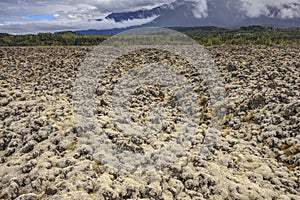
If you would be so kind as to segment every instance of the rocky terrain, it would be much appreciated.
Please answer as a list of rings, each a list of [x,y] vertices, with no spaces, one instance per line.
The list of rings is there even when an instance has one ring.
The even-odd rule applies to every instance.
[[[202,80],[196,72],[184,69],[189,64],[178,56],[152,49],[141,50],[118,58],[113,64],[108,76],[102,77],[95,88],[96,112],[99,127],[106,140],[125,152],[133,152],[140,155],[163,147],[174,137],[181,119],[181,109],[172,95],[173,90],[164,90],[157,85],[137,88],[128,102],[129,110],[133,113],[131,119],[134,124],[143,124],[146,128],[149,120],[149,108],[160,103],[166,110],[165,123],[157,125],[155,135],[145,136],[126,135],[120,126],[112,117],[110,112],[116,104],[112,99],[115,83],[136,65],[142,65],[149,60],[154,60],[158,63],[170,64],[186,77],[187,82],[192,84],[195,93],[199,94],[198,105],[201,113],[197,128],[184,151],[177,154],[171,162],[162,163],[161,158],[170,158],[169,154],[150,158],[150,162],[154,160],[160,167],[145,170],[141,169],[130,172],[104,162],[102,158],[106,152],[99,153],[101,146],[97,146],[79,130],[74,118],[74,108],[72,102],[74,86],[81,64],[93,48],[81,47],[0,47],[0,199],[166,199],[299,199],[300,193],[300,51],[298,46],[224,46],[207,48],[224,81],[227,101],[226,112],[219,130],[212,129],[212,114],[208,103],[210,96]],[[121,158],[116,157],[114,163],[122,163]],[[204,145],[207,149],[205,153],[199,151]]]

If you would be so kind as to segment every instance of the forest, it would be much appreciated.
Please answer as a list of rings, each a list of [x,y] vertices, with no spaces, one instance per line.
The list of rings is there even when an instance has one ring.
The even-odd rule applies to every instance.
[[[242,27],[233,29],[229,29],[214,27],[196,27],[186,28],[180,27],[171,29],[184,33],[202,45],[208,46],[219,45],[279,45],[300,44],[300,28],[286,29],[263,26],[250,26],[248,27]],[[113,35],[83,35],[75,32],[67,31],[66,32],[52,33],[44,33],[21,35],[13,35],[5,33],[0,33],[0,46],[88,46],[97,45]]]

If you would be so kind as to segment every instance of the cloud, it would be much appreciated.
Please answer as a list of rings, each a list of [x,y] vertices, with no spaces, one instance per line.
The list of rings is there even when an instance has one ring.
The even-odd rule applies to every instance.
[[[263,16],[281,18],[285,19],[288,18],[299,18],[300,16],[300,0],[275,0],[277,1],[271,0],[240,0],[241,4],[241,11],[242,11],[249,17],[253,18]]]
[[[69,31],[89,29],[99,29],[106,30],[104,29],[123,28],[133,26],[141,25],[150,22],[158,16],[154,16],[149,18],[143,19],[137,19],[119,22],[116,22],[112,20],[106,19],[102,21],[90,21],[88,22],[84,20],[59,21],[48,21],[44,20],[37,22],[29,22],[23,23],[25,22],[14,23],[6,25],[0,25],[0,30],[7,33],[18,34],[22,34],[37,33],[42,31],[40,30],[44,30],[44,32],[50,32]]]
[[[114,0],[49,0],[1,0],[0,3],[0,32],[17,33],[53,32],[66,29],[69,30],[98,28],[102,29],[123,27],[135,25],[139,25],[142,23],[147,23],[150,19],[132,20],[120,23],[116,23],[112,21],[106,20],[99,22],[92,22],[88,19],[98,19],[103,18],[111,12],[120,12],[132,10],[132,9],[151,8],[166,3],[172,2],[173,0]]]
[[[291,19],[296,18],[300,18],[300,5],[296,5],[294,4],[292,5],[288,8],[284,8],[280,11],[282,12],[280,13],[282,18],[289,18]]]
[[[195,17],[201,19],[199,18],[204,18],[208,16],[208,8],[207,1],[205,0],[188,0],[186,1],[191,1],[195,3],[195,6],[193,10],[192,11]]]

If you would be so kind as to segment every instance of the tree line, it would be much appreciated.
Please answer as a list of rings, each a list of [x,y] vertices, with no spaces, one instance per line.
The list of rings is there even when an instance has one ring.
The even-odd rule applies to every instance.
[[[210,46],[215,45],[273,45],[300,44],[300,28],[288,29],[284,29],[262,26],[250,26],[248,27],[242,27],[234,29],[229,29],[213,27],[202,27],[180,28],[171,28],[177,31],[184,33],[202,45]],[[23,35],[12,35],[4,33],[0,33],[0,46],[84,46],[97,45],[113,35],[84,35],[69,31],[67,32],[62,32],[54,34],[50,33],[43,33]],[[127,38],[128,42],[129,41],[135,38]]]
[[[20,35],[12,35],[4,33],[0,33],[0,46],[72,46],[97,45],[105,40],[111,36],[104,35],[92,36],[88,35],[84,35],[78,34],[74,32],[62,32],[60,33],[55,34],[49,33],[39,33],[35,35],[34,34]]]
[[[216,45],[277,45],[300,44],[300,28],[288,29],[283,29],[271,27],[263,26],[250,26],[248,27],[242,27],[234,29],[228,29],[212,27],[200,28],[178,28],[177,30],[185,33],[201,44],[209,46]]]

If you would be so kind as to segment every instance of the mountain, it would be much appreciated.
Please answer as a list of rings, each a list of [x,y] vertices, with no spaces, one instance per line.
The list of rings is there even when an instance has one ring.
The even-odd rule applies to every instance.
[[[139,28],[138,26],[133,26],[135,27],[120,28],[108,29],[100,30],[94,29],[82,30],[74,31],[77,33],[85,35],[113,35],[118,34],[122,32],[130,30],[130,29]]]
[[[282,17],[281,10],[275,7],[268,7],[265,14],[254,17],[249,17],[246,13],[246,11],[242,9],[242,2],[235,0],[177,0],[168,4],[164,4],[151,9],[144,9],[135,11],[127,12],[112,13],[108,15],[103,19],[96,19],[96,21],[109,20],[113,20],[116,22],[124,22],[130,20],[151,18],[155,18],[149,23],[144,24],[138,27],[182,27],[205,26],[212,26],[228,28],[255,25],[260,25],[291,28],[289,27],[300,27],[300,17],[296,18]],[[294,4],[288,4],[284,5],[284,9],[297,8],[300,10],[300,4]],[[122,31],[114,28],[113,30],[103,31],[107,33],[111,32],[114,34]],[[90,31],[82,31],[87,35]],[[94,35],[97,31],[93,30],[91,31]]]
[[[148,10],[144,9],[132,12],[113,13],[112,13],[105,17],[106,19],[110,19],[115,21],[116,22],[120,22],[130,20],[138,19],[142,19],[149,18],[155,16],[159,16],[171,9],[170,5],[164,4],[164,5]]]

